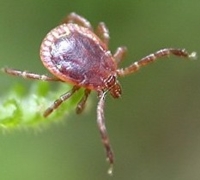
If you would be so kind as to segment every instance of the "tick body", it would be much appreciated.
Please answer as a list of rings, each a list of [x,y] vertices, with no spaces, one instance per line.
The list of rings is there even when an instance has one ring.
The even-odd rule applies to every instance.
[[[43,64],[54,76],[52,77],[24,71],[20,71],[15,69],[4,68],[3,71],[9,74],[17,76],[21,76],[24,78],[35,79],[47,81],[59,81],[63,83],[69,83],[73,85],[73,88],[59,97],[44,113],[45,118],[49,115],[65,101],[72,96],[75,92],[81,88],[85,88],[84,96],[81,98],[77,105],[76,112],[80,114],[83,110],[88,97],[91,91],[96,91],[99,99],[97,106],[97,124],[106,153],[106,156],[111,166],[108,173],[112,173],[112,168],[114,161],[114,156],[107,133],[105,124],[104,111],[105,98],[108,91],[113,98],[119,98],[121,95],[121,87],[118,81],[118,77],[122,77],[133,73],[137,71],[142,67],[149,64],[159,58],[171,55],[192,59],[196,58],[196,53],[194,52],[190,54],[183,49],[168,48],[162,49],[143,58],[138,61],[134,62],[126,68],[119,68],[118,66],[125,56],[126,48],[122,47],[117,48],[116,52],[112,55],[108,48],[109,40],[109,32],[105,24],[100,22],[95,32],[90,23],[84,18],[74,13],[70,13],[63,22],[63,23],[52,30],[48,33],[42,42],[40,50],[40,56]]]
[[[106,81],[113,76],[116,76],[116,71],[117,65],[107,47],[96,35],[86,28],[77,25],[77,24],[70,23],[68,24],[64,24],[57,27],[48,33],[42,44],[40,53],[43,64],[50,70],[50,72],[58,78],[66,82],[86,88],[92,90],[97,90],[106,89]]]

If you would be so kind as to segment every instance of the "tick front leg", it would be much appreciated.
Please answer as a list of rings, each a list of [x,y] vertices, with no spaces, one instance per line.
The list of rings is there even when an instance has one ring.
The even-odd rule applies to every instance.
[[[86,89],[85,89],[83,98],[80,100],[76,108],[76,113],[79,114],[84,110],[85,106],[85,104],[91,91],[92,90]]]
[[[29,79],[41,80],[46,81],[63,81],[55,77],[51,77],[44,75],[40,75],[38,74],[25,71],[15,70],[17,69],[6,68],[0,69],[3,70],[1,71],[10,75],[24,77],[22,78]]]
[[[129,74],[133,73],[138,70],[139,70],[140,67],[147,65],[162,57],[165,57],[170,55],[174,55],[180,57],[188,58],[192,59],[196,59],[196,53],[194,52],[190,54],[185,50],[183,49],[165,48],[167,49],[163,49],[156,52],[147,56],[136,62],[135,62],[128,67],[122,69],[118,69],[117,72],[118,75],[121,76],[125,76]]]
[[[49,115],[56,109],[65,101],[71,97],[79,88],[80,87],[74,86],[70,91],[62,95],[56,100],[54,102],[50,107],[46,109],[43,115],[45,116],[43,117],[47,117]]]
[[[73,12],[69,14],[62,22],[62,24],[64,23],[68,24],[66,23],[74,23],[89,29],[93,31],[93,29],[89,21],[83,17]]]
[[[98,35],[104,43],[108,48],[110,38],[109,31],[105,24],[106,23],[100,22],[98,25],[97,30],[96,31]]]
[[[112,174],[112,170],[113,166],[112,168],[114,161],[114,155],[112,150],[111,147],[108,136],[106,129],[105,122],[104,112],[105,98],[105,93],[101,93],[99,96],[100,99],[99,100],[97,108],[97,123],[100,133],[103,145],[104,145],[106,151],[106,155],[108,160],[110,164],[110,168],[108,172],[110,174]]]

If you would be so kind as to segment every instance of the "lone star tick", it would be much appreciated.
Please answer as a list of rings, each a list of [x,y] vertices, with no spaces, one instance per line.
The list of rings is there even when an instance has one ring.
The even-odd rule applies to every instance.
[[[110,164],[109,173],[112,173],[112,168],[114,161],[114,156],[107,133],[105,124],[104,111],[105,97],[108,91],[113,98],[119,98],[122,93],[118,78],[134,73],[144,66],[149,64],[159,58],[174,55],[179,57],[190,58],[192,59],[196,57],[196,53],[194,52],[190,54],[183,49],[168,48],[162,49],[145,57],[125,68],[118,68],[118,64],[122,61],[126,52],[126,47],[118,47],[113,56],[108,48],[109,40],[109,32],[106,26],[103,22],[99,23],[95,33],[89,21],[83,17],[75,13],[71,13],[64,19],[63,23],[52,30],[48,33],[42,42],[40,50],[40,57],[43,64],[55,77],[51,77],[14,69],[4,68],[3,71],[11,75],[18,76],[22,76],[23,78],[36,79],[46,81],[59,81],[63,83],[69,83],[73,85],[73,87],[70,91],[63,94],[44,112],[44,116],[47,117],[65,101],[72,96],[75,92],[81,88],[85,88],[84,95],[77,105],[76,112],[80,114],[83,110],[88,97],[92,90],[97,92],[99,100],[97,107],[97,123],[103,144],[106,152],[106,156]]]

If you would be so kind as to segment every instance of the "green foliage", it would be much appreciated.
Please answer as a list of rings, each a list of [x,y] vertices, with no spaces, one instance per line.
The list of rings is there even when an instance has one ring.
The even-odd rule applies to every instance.
[[[16,84],[8,93],[1,97],[0,104],[0,129],[8,129],[6,130],[21,128],[35,127],[39,127],[47,125],[51,122],[56,122],[67,114],[69,114],[75,108],[76,104],[83,94],[81,89],[65,102],[56,110],[46,118],[43,117],[43,112],[62,94],[68,91],[71,87],[66,84],[61,85],[54,91],[50,89],[50,84],[47,82],[42,82],[38,81],[33,83],[27,94],[25,89],[22,85]]]

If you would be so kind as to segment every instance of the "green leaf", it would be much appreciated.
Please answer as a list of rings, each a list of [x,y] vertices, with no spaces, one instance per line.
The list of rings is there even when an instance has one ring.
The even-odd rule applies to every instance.
[[[83,95],[83,89],[81,89],[65,102],[62,105],[46,118],[43,117],[43,113],[58,97],[71,89],[70,85],[65,84],[59,85],[58,89],[51,90],[49,82],[42,82],[38,81],[34,82],[30,88],[28,93],[25,92],[27,91],[23,85],[18,84],[13,87],[9,92],[0,98],[0,129],[4,129],[11,130],[9,129],[27,128],[31,127],[33,128],[48,125],[52,122],[56,122],[65,117],[75,109],[77,103]]]

